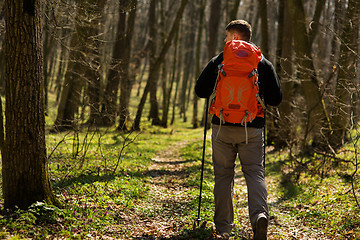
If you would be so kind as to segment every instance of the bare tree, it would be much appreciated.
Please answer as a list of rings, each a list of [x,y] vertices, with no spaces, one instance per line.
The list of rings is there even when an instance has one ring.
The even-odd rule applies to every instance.
[[[311,51],[311,44],[309,38],[309,31],[306,24],[306,19],[303,1],[301,0],[289,0],[288,2],[290,15],[292,20],[292,27],[294,39],[294,46],[296,55],[297,71],[297,77],[301,82],[300,86],[306,103],[305,115],[306,117],[304,129],[304,136],[303,147],[310,141],[313,139],[315,144],[322,144],[321,137],[321,131],[324,124],[329,124],[327,114],[322,95],[319,88],[319,84],[316,72],[314,66]]]
[[[349,0],[346,16],[347,21],[344,22],[344,28],[341,37],[341,42],[339,59],[338,64],[338,72],[335,95],[335,103],[332,120],[332,127],[329,140],[331,146],[335,149],[339,148],[340,146],[344,144],[345,134],[349,125],[352,111],[351,100],[354,94],[354,89],[356,89],[356,68],[358,61],[358,54],[359,24],[356,24],[356,21],[359,21],[360,7],[359,1],[355,0]]]
[[[172,41],[176,34],[177,26],[178,26],[188,0],[182,0],[180,4],[179,10],[178,10],[172,26],[165,43],[162,48],[156,60],[152,69],[149,73],[149,76],[142,96],[140,102],[138,106],[137,112],[135,117],[133,127],[132,125],[133,130],[140,130],[140,123],[143,110],[146,101],[147,95],[149,92],[151,84],[153,84],[154,79],[158,70],[161,66],[161,64],[163,61],[167,52],[170,47]]]
[[[63,84],[60,101],[58,108],[57,116],[54,124],[54,128],[59,131],[73,128],[76,114],[80,105],[83,88],[87,82],[87,77],[93,78],[89,81],[94,85],[90,86],[97,89],[98,80],[98,76],[96,72],[96,66],[93,65],[95,59],[95,63],[98,55],[90,52],[93,50],[94,40],[97,34],[93,36],[95,26],[93,25],[98,23],[98,21],[92,21],[100,17],[99,12],[102,9],[104,2],[95,0],[89,1],[81,0],[78,6],[74,32],[72,36],[68,67],[65,76],[65,80]]]

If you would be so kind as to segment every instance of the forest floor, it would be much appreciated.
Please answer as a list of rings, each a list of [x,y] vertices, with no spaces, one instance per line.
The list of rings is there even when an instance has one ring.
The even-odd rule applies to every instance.
[[[218,239],[212,222],[214,209],[213,190],[213,176],[211,162],[211,142],[209,136],[206,142],[206,149],[200,219],[197,223],[200,178],[203,141],[203,130],[184,127],[163,129],[148,126],[143,132],[126,134],[107,129],[91,132],[85,129],[80,132],[72,132],[60,134],[50,134],[46,137],[49,156],[49,173],[54,192],[60,203],[58,207],[36,202],[28,209],[11,211],[1,208],[0,217],[0,239],[133,239],[156,240],[167,239],[196,240]],[[335,162],[318,154],[297,161],[307,163],[306,167],[299,170],[288,150],[278,151],[268,148],[266,156],[266,176],[270,217],[268,232],[268,239],[297,239],[301,240],[320,239],[360,239],[360,220],[355,196],[360,196],[360,180],[355,168],[351,164],[352,155],[339,155],[337,159],[346,157],[347,161]],[[253,235],[248,217],[246,184],[239,163],[236,168],[234,200],[234,227],[230,239],[251,240]],[[353,176],[353,182],[348,180]],[[4,203],[1,199],[0,206]]]
[[[152,176],[152,182],[150,191],[155,195],[153,207],[161,208],[166,202],[169,207],[178,205],[184,197],[184,194],[190,190],[186,187],[187,175],[186,166],[178,151],[187,143],[183,141],[168,149],[158,152],[156,157],[152,159],[153,163],[149,169]],[[332,239],[325,236],[321,229],[309,226],[289,213],[288,207],[283,207],[279,198],[276,193],[279,183],[279,179],[268,175],[266,178],[269,192],[268,201],[270,209],[270,221],[268,231],[268,239]],[[177,212],[172,207],[167,214],[161,215],[151,218],[146,218],[132,213],[128,215],[124,213],[123,218],[128,220],[125,226],[131,230],[132,237],[136,239],[169,239],[186,238],[186,235],[179,234],[182,226],[191,224],[191,221],[184,222],[176,217]],[[229,239],[252,239],[252,230],[248,219],[246,183],[242,174],[236,176],[235,185],[235,209],[237,220],[235,234]],[[221,239],[221,237],[216,235],[213,223],[200,222],[200,224],[207,229],[209,236],[203,235],[203,239]],[[193,238],[191,233],[187,233],[189,238]]]

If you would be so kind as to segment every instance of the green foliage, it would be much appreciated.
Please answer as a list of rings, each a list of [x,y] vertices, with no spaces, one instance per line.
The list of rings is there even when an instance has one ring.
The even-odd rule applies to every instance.
[[[341,153],[337,155],[339,157],[331,157],[321,154],[316,153],[311,156],[294,161],[293,156],[287,159],[283,157],[274,158],[270,168],[273,170],[275,166],[281,173],[280,175],[270,174],[276,177],[280,183],[276,189],[279,200],[275,206],[280,206],[284,211],[289,212],[289,221],[299,224],[303,227],[311,228],[313,232],[318,232],[332,239],[360,239],[360,222],[358,216],[359,207],[356,202],[354,195],[359,196],[360,191],[359,186],[352,187],[352,182],[356,184],[357,175],[351,175],[357,167],[353,165],[352,157],[355,157],[346,150],[347,154]]]

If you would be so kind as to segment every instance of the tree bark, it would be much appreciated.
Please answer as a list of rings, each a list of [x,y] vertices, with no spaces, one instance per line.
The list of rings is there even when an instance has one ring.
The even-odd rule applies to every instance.
[[[156,7],[157,0],[150,0],[149,19],[148,23],[149,25],[149,41],[148,45],[149,49],[149,57],[150,59],[149,64],[150,68],[149,71],[151,72],[154,71],[154,66],[156,59],[157,46],[158,38],[162,38],[158,34],[157,28]],[[156,69],[156,72],[153,72],[154,77],[150,86],[150,118],[152,121],[152,125],[160,125],[159,110],[157,98],[157,92],[160,67]]]
[[[140,130],[140,123],[143,109],[146,101],[147,95],[148,94],[150,89],[150,85],[153,84],[154,79],[156,76],[156,74],[160,67],[171,44],[171,42],[176,34],[176,30],[179,24],[186,5],[188,1],[189,0],[182,0],[180,4],[179,10],[178,10],[174,21],[168,36],[161,50],[159,55],[156,59],[154,66],[150,72],[149,71],[149,76],[142,96],[139,104],[132,128],[134,130]]]
[[[204,14],[206,5],[206,1],[205,0],[201,0],[200,3],[198,10],[199,12],[199,22],[197,32],[196,48],[195,67],[195,78],[199,77],[200,71],[200,61],[202,34],[203,28]],[[194,90],[193,93],[193,113],[192,124],[193,128],[197,128],[199,125],[199,123],[197,115],[198,111],[198,101],[199,99]],[[238,3],[241,1],[237,1]]]
[[[87,81],[87,86],[88,105],[90,108],[89,118],[86,124],[94,125],[101,123],[100,114],[100,106],[101,76],[101,72],[102,64],[100,58],[100,50],[101,42],[98,38],[101,28],[101,24],[103,19],[102,14],[104,7],[106,3],[106,0],[93,0],[91,1],[87,1],[91,3],[90,8],[92,18],[87,24],[87,32],[90,37],[91,35],[89,42],[86,47],[86,53],[89,55],[86,67],[85,78]]]
[[[16,206],[23,209],[27,208],[33,203],[37,201],[45,201],[51,204],[57,203],[49,182],[46,151],[45,134],[44,92],[42,37],[42,31],[40,1],[24,1],[6,0],[6,35],[5,39],[6,63],[6,127],[5,150],[2,154],[2,167],[4,207],[12,210]]]
[[[258,4],[259,4],[260,9],[261,25],[261,49],[262,55],[263,53],[265,57],[269,57],[269,46],[268,33],[268,29],[267,2],[266,0],[259,0]]]
[[[221,14],[221,5],[222,1],[220,0],[211,0],[210,11],[210,16],[209,23],[208,28],[209,26],[208,34],[209,32],[208,39],[208,56],[210,59],[213,58],[217,51],[217,47],[218,31]]]
[[[283,98],[282,102],[279,107],[280,116],[279,120],[278,137],[274,139],[275,141],[275,146],[279,148],[285,146],[290,143],[295,134],[293,134],[293,130],[295,127],[297,121],[293,117],[293,110],[291,106],[295,92],[294,81],[292,81],[293,69],[292,61],[293,55],[293,38],[291,20],[289,14],[288,5],[286,0],[281,0],[280,6],[283,6],[279,10],[283,12],[283,14],[279,13],[279,27],[284,30],[277,36],[280,40],[281,47],[281,55],[279,55],[278,66],[283,92]],[[280,15],[284,15],[281,21],[280,19]]]
[[[137,4],[137,0],[130,0],[128,7],[129,7],[129,13],[127,23],[126,25],[127,27],[126,31],[125,44],[123,47],[123,59],[120,63],[120,72],[124,74],[120,74],[120,90],[119,113],[119,123],[117,129],[121,131],[128,131],[126,124],[129,116],[129,105],[131,92],[135,77],[133,73],[134,71],[134,67],[130,67],[130,62],[132,46],[132,40],[134,27],[135,23]]]

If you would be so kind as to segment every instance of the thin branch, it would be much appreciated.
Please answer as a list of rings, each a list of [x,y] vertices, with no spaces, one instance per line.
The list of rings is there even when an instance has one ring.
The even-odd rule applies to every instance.
[[[116,165],[113,170],[112,173],[112,175],[114,175],[119,165],[121,158],[123,150],[132,143],[133,143],[140,134],[142,132],[138,132],[136,136],[132,139],[130,139],[131,134],[135,131],[131,131],[124,139],[122,146],[119,153]]]

